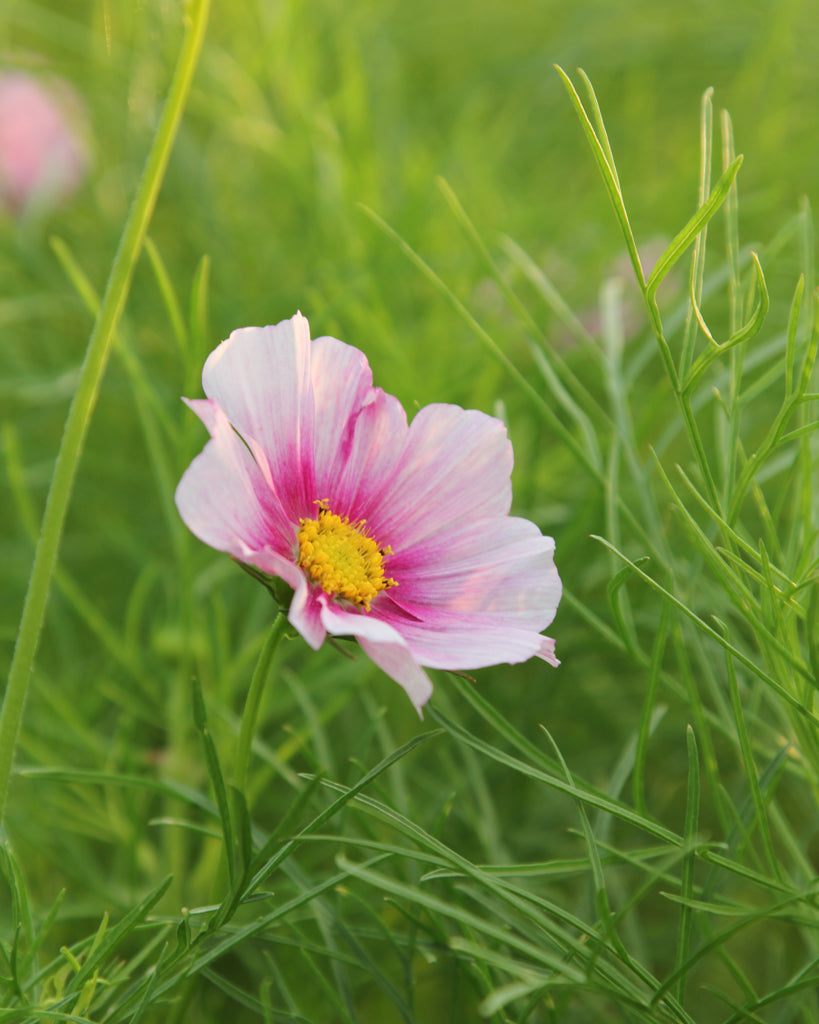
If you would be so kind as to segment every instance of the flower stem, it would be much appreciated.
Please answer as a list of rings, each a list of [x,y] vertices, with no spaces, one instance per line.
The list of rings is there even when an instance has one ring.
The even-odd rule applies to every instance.
[[[267,636],[254,672],[246,700],[235,752],[233,771],[233,786],[241,792],[245,792],[252,743],[261,699],[273,657],[286,628],[287,620],[284,612],[279,612]]]
[[[174,75],[156,134],[147,158],[143,174],[111,268],[105,292],[86,352],[77,389],[68,414],[47,499],[40,536],[36,549],[0,717],[0,824],[5,810],[11,768],[31,672],[41,631],[64,524],[78,465],[110,351],[112,340],[129,292],[134,271],[155,205],[187,99],[203,42],[209,13],[210,0],[192,0],[188,5],[186,31]]]

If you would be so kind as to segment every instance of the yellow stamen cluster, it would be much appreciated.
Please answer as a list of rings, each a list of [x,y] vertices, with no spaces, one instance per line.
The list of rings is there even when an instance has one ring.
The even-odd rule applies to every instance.
[[[393,554],[389,547],[379,548],[375,540],[365,531],[365,520],[352,524],[347,517],[341,517],[330,511],[325,502],[318,502],[318,516],[314,519],[300,519],[300,528],[297,536],[299,547],[298,564],[326,593],[343,598],[369,611],[371,601],[380,591],[396,585],[396,580],[384,576],[383,557]]]

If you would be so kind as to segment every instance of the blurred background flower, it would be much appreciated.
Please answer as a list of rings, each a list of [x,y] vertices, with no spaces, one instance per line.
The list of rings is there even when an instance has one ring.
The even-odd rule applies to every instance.
[[[70,197],[81,183],[89,167],[89,153],[85,132],[83,108],[77,95],[62,81],[45,82],[21,71],[0,72],[0,203],[14,215],[22,215],[33,208],[49,209]]]

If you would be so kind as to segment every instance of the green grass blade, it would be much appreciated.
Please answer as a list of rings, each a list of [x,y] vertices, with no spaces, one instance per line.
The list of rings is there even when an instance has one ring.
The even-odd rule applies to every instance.
[[[636,744],[632,777],[632,796],[636,811],[644,817],[648,814],[645,795],[645,770],[648,746],[655,709],[656,697],[668,633],[670,616],[668,606],[664,601],[662,606],[660,620],[652,649],[648,683]]]
[[[596,477],[600,474],[599,467],[595,465],[593,458],[578,441],[550,405],[534,387],[529,379],[519,369],[438,275],[393,228],[376,213],[367,207],[362,205],[363,211],[401,250],[408,258],[448,301],[468,325],[491,355],[504,369],[565,444]]]
[[[610,146],[603,126],[598,103],[589,81],[582,71],[580,73],[590,93],[592,110],[600,131],[600,135],[591,120],[571,80],[561,67],[555,64],[555,68],[563,81],[587,139],[601,174],[624,238],[629,256],[640,288],[645,291],[646,282],[634,236],[624,202]]]
[[[756,274],[756,287],[758,299],[747,322],[739,328],[723,343],[713,343],[694,363],[683,382],[683,391],[690,392],[699,382],[705,372],[717,358],[736,347],[746,343],[759,333],[768,314],[770,301],[762,267],[756,254],[752,252],[751,256]],[[738,396],[739,390],[738,385],[731,391]]]
[[[130,935],[146,918],[168,889],[172,880],[170,876],[165,879],[131,909],[116,926],[106,930],[83,963],[81,968],[68,984],[67,992],[79,991],[93,972],[103,966],[122,941]]]
[[[685,842],[690,845],[694,843],[699,825],[700,792],[699,761],[696,739],[693,729],[688,725],[686,736],[689,769],[684,834]],[[683,902],[681,903],[676,956],[677,969],[686,961],[691,941],[693,925],[692,909],[684,902],[691,899],[694,887],[694,856],[688,855],[683,859],[680,889]],[[676,998],[681,1004],[684,1000],[686,975],[681,973],[675,988]]]
[[[615,552],[625,562],[647,583],[666,598],[685,615],[706,635],[714,640],[774,691],[789,705],[814,726],[819,726],[819,719],[809,708],[790,693],[783,686],[767,673],[748,656],[734,646],[720,633],[711,627],[682,602],[678,599],[603,538],[593,537],[610,550]],[[794,667],[800,667],[795,662]]]
[[[221,820],[225,854],[228,870],[230,885],[232,889],[236,882],[238,869],[236,856],[237,850],[232,813],[219,757],[208,726],[206,711],[199,681],[195,676],[192,682],[192,696],[194,721],[202,741],[208,773]]]
[[[672,240],[655,265],[646,283],[646,296],[649,301],[653,301],[660,284],[667,274],[692,244],[703,229],[708,224],[727,197],[732,187],[743,160],[739,155],[720,177],[707,199]]]
[[[772,875],[782,882],[782,876],[771,838],[766,809],[752,752],[751,743],[746,724],[736,674],[730,653],[726,652],[726,658],[731,699],[745,776],[748,782],[755,814],[755,823],[762,839],[767,868]]]
[[[708,224],[706,223],[694,243],[689,280],[689,309],[687,314],[681,349],[679,365],[679,379],[685,379],[691,366],[697,335],[697,312],[702,301]],[[711,189],[711,174],[713,127],[713,89],[709,88],[704,92],[701,104],[700,125],[700,170],[697,207],[702,207],[709,197]]]
[[[264,863],[257,867],[247,889],[252,889],[259,885],[276,867],[286,859],[304,838],[319,830],[324,823],[332,818],[348,802],[393,764],[405,756],[418,745],[440,735],[443,730],[433,730],[416,736],[383,759],[318,815]]]
[[[204,38],[209,12],[209,0],[194,0],[189,7],[187,28],[175,73],[142,178],[114,260],[99,315],[89,342],[78,385],[68,415],[46,504],[41,533],[32,568],[0,717],[0,823],[3,819],[8,791],[8,783],[28,685],[41,631],[52,578],[77,469],[117,325],[124,309],[134,271],[168,163],[178,127],[185,107]]]
[[[152,238],[149,234],[145,239],[145,250],[149,258],[156,282],[166,310],[173,335],[180,352],[184,357],[190,346],[189,337],[179,301],[173,286],[168,270],[160,252]]]

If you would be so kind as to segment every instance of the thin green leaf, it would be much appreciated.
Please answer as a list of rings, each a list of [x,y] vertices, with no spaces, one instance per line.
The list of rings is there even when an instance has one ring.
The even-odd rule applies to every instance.
[[[627,649],[631,654],[639,659],[644,657],[632,622],[626,618],[620,605],[619,596],[620,589],[633,574],[631,568],[627,566],[617,572],[607,585],[607,597],[611,611]],[[634,564],[641,565],[649,561],[648,556],[643,556]]]
[[[299,844],[301,839],[320,829],[323,824],[334,816],[340,809],[394,763],[402,758],[416,747],[434,737],[441,735],[442,730],[438,729],[419,734],[383,759],[354,785],[344,792],[263,864],[255,868],[254,876],[248,886],[249,891],[261,883]]]
[[[105,931],[75,975],[66,986],[66,992],[78,992],[96,969],[102,969],[107,961],[122,941],[130,935],[138,926],[144,922],[150,912],[167,891],[172,881],[172,877],[168,876],[145,897],[130,910],[117,925]]]
[[[685,379],[693,360],[693,354],[697,336],[697,324],[699,317],[699,308],[702,301],[707,241],[707,222],[694,242],[689,280],[689,306],[684,329],[679,366],[679,379]],[[704,93],[701,101],[700,124],[700,166],[697,208],[701,208],[710,195],[713,127],[713,88],[708,88]]]
[[[726,650],[726,661],[731,699],[744,771],[749,787],[755,813],[755,821],[762,840],[768,869],[772,875],[781,881],[782,876],[771,838],[765,805],[761,790],[745,720],[742,703],[732,657]]]
[[[752,252],[751,256],[756,273],[756,288],[758,295],[757,301],[747,322],[733,333],[726,341],[720,344],[713,341],[703,321],[701,325],[708,335],[713,344],[700,355],[691,368],[682,385],[684,392],[690,393],[700,380],[702,376],[715,360],[736,346],[744,344],[753,338],[761,329],[768,312],[770,304],[769,296],[761,265],[756,254]]]
[[[765,683],[802,716],[814,726],[819,726],[819,718],[779,683],[758,666],[753,660],[731,644],[720,633],[709,626],[687,606],[640,569],[621,552],[602,537],[592,536],[610,550],[615,552],[625,562],[647,583],[665,597],[677,608],[696,624],[701,631],[719,644],[755,675]]]
[[[164,261],[158,248],[150,235],[145,238],[145,250],[149,258],[159,291],[164,303],[173,334],[180,352],[184,357],[189,347],[189,338],[180,304]]]
[[[647,816],[647,809],[645,797],[645,768],[648,745],[654,716],[656,697],[662,663],[664,657],[670,619],[669,606],[663,601],[661,608],[659,624],[652,649],[648,683],[636,742],[632,778],[632,792],[635,810],[643,816]]]
[[[340,853],[336,858],[338,866],[348,874],[358,878],[370,885],[400,899],[420,904],[429,910],[463,924],[480,933],[503,943],[530,958],[533,964],[554,972],[560,977],[578,983],[585,978],[584,973],[573,967],[560,956],[549,952],[541,946],[517,936],[509,930],[463,908],[458,904],[446,901],[417,886],[410,886],[350,861]]]
[[[30,677],[77,470],[116,330],[126,302],[139,255],[161,187],[205,37],[209,13],[209,0],[194,0],[189,4],[185,34],[176,69],[137,192],[120,240],[98,316],[87,347],[79,382],[68,414],[44,512],[42,528],[35,553],[0,717],[0,823],[4,814],[13,759]]]
[[[614,927],[613,918],[604,874],[595,836],[582,801],[575,800],[575,806],[579,815],[584,838],[589,855],[589,859],[595,893],[595,906],[603,933],[611,944],[626,962],[630,959]],[[574,788],[574,780],[562,754],[554,739],[543,724],[539,727],[547,737],[568,783]]]
[[[728,195],[744,158],[740,154],[721,176],[708,197],[668,246],[655,265],[645,285],[646,294],[649,300],[653,300],[660,283],[693,242],[702,229],[709,223]]]
[[[541,782],[589,806],[613,815],[617,818],[673,846],[680,846],[683,842],[681,837],[650,819],[641,816],[628,807],[592,790],[569,784],[562,778],[548,774],[509,755],[472,735],[466,730],[444,716],[433,707],[430,711],[431,716],[453,735],[494,760],[533,780]]]
[[[787,329],[786,356],[785,381],[785,395],[790,396],[793,392],[793,375],[795,362],[796,346],[803,295],[805,287],[805,277],[803,273],[798,278],[790,308]]]
[[[207,724],[206,712],[200,684],[195,676],[192,681],[192,699],[194,723],[201,736],[208,774],[213,790],[221,821],[230,886],[234,888],[239,872],[237,862],[237,848],[229,800],[218,754]]]
[[[598,102],[590,83],[584,72],[580,72],[589,93],[593,114],[600,131],[599,135],[570,79],[560,66],[555,65],[556,70],[562,79],[579,119],[601,174],[624,238],[629,256],[640,288],[645,290],[645,278],[633,233],[625,206],[610,146],[604,129]]]
[[[689,769],[684,834],[685,841],[689,845],[693,844],[699,827],[700,785],[699,756],[694,732],[689,724],[686,731],[686,739]],[[680,910],[676,956],[676,964],[677,970],[686,961],[691,942],[693,919],[690,907],[686,905],[686,901],[691,899],[694,886],[694,855],[687,855],[682,862],[681,890],[682,904]],[[681,1004],[684,1000],[686,974],[680,974],[675,989],[676,998]]]

